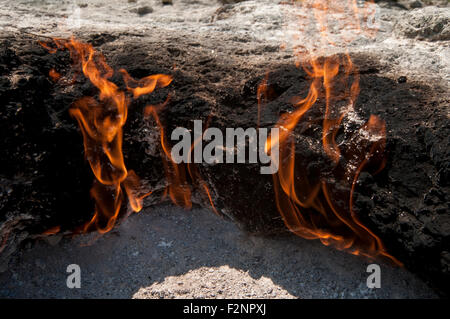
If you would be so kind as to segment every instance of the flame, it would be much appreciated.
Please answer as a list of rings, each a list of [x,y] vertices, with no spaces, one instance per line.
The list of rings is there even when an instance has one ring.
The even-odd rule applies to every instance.
[[[77,101],[69,111],[77,121],[83,136],[85,154],[95,178],[90,194],[95,201],[95,213],[91,220],[82,228],[85,232],[94,227],[101,233],[107,232],[113,228],[119,216],[125,193],[128,198],[131,209],[136,212],[140,211],[143,206],[143,199],[152,192],[141,194],[141,184],[137,175],[132,171],[127,170],[122,152],[123,134],[123,128],[127,119],[128,106],[130,101],[125,92],[119,89],[117,85],[109,80],[115,72],[107,63],[103,55],[95,51],[92,45],[80,42],[72,38],[71,40],[54,39],[53,43],[54,47],[46,43],[40,44],[51,53],[55,53],[59,49],[68,49],[74,64],[80,66],[83,74],[99,91],[98,100],[92,97],[84,97]],[[172,80],[171,76],[161,74],[153,75],[140,80],[133,80],[125,70],[120,70],[128,89],[132,92],[134,98],[153,92],[155,88],[168,86]],[[128,83],[134,84],[135,88],[129,88]]]
[[[132,171],[127,171],[122,152],[122,128],[126,121],[129,99],[115,84],[108,80],[113,75],[113,71],[108,65],[102,55],[97,53],[91,45],[81,43],[72,39],[66,42],[60,39],[54,39],[54,44],[56,48],[46,43],[40,43],[51,53],[55,53],[59,49],[67,48],[76,64],[81,64],[82,73],[100,90],[99,101],[91,97],[84,97],[76,102],[70,113],[77,120],[83,134],[85,153],[96,179],[91,190],[91,197],[95,199],[96,205],[96,212],[90,221],[83,227],[83,231],[88,231],[94,227],[101,233],[106,233],[114,227],[120,212],[125,190],[132,210],[136,212],[142,210],[142,200],[153,192],[139,195],[140,183],[138,176]],[[144,117],[153,117],[160,131],[162,154],[162,160],[168,184],[163,197],[168,195],[175,204],[188,209],[192,207],[191,192],[185,165],[175,163],[171,156],[171,148],[167,140],[164,127],[160,119],[159,114],[169,102],[170,96],[166,101],[159,105],[149,105],[144,108]],[[119,69],[127,89],[135,99],[152,92],[157,88],[168,86],[172,80],[172,76],[161,74],[152,75],[137,80],[131,77],[125,69]],[[209,188],[203,180],[196,167],[189,169],[189,174],[198,178],[202,189],[206,194],[213,210],[217,214]]]
[[[261,126],[260,125],[261,115],[263,104],[268,102],[267,101],[269,92],[268,91],[268,87],[267,83],[269,78],[269,72],[267,72],[264,78],[258,86],[257,91],[258,110],[257,117],[257,127]]]
[[[187,167],[189,175],[193,184],[195,183],[205,195],[210,204],[210,207],[214,213],[218,216],[222,216],[218,211],[215,206],[211,193],[206,181],[203,178],[197,166],[193,163],[188,163]],[[193,151],[198,143],[200,143],[203,138],[204,132],[209,128],[210,122],[212,118],[212,113],[208,117],[207,121],[201,136],[194,140],[190,148],[188,157],[192,158]]]
[[[51,77],[52,81],[56,82],[61,78],[61,74],[56,71],[56,70],[52,68],[49,72],[49,76]]]
[[[56,234],[60,232],[60,226],[55,226],[43,232],[42,235],[52,235]]]
[[[369,119],[352,137],[343,153],[336,140],[343,119],[353,110],[359,91],[359,74],[348,53],[341,55],[326,55],[330,46],[336,45],[335,39],[330,36],[329,21],[337,15],[346,22],[347,27],[357,34],[364,33],[361,23],[361,13],[366,20],[369,12],[366,5],[362,11],[357,6],[355,1],[348,1],[304,0],[302,6],[312,9],[317,26],[316,31],[320,38],[309,47],[304,45],[296,49],[299,59],[297,66],[301,65],[310,78],[310,86],[306,97],[293,99],[294,111],[281,115],[276,126],[280,129],[279,144],[280,167],[277,173],[273,175],[276,204],[284,222],[291,232],[306,239],[318,239],[325,245],[332,245],[339,249],[344,249],[355,255],[364,255],[370,257],[383,256],[400,266],[402,264],[387,252],[381,241],[376,235],[360,222],[358,215],[354,210],[354,193],[360,173],[370,164],[379,163],[379,168],[373,174],[377,173],[384,167],[385,127],[384,121],[373,115]],[[293,132],[306,113],[324,98],[324,107],[322,125],[322,147],[324,152],[334,165],[334,172],[339,179],[334,183],[326,179],[310,180],[305,164],[297,165],[302,159],[296,159],[296,146],[293,136]],[[260,93],[266,90],[267,77],[258,87],[258,122],[260,111]],[[270,152],[275,143],[269,138],[264,149]],[[340,44],[352,41],[355,38],[342,36]],[[352,8],[353,15],[341,15],[347,12],[346,8]]]
[[[162,124],[158,114],[167,104],[169,100],[169,97],[164,104],[157,105],[149,105],[145,107],[144,114],[146,116],[152,116],[156,123],[160,131],[160,139],[163,153],[162,159],[165,172],[168,181],[168,185],[164,193],[164,197],[168,195],[174,204],[190,209],[192,207],[191,196],[191,192],[188,181],[187,181],[185,168],[183,163],[178,164],[172,159],[170,146],[165,135],[165,130],[163,124]]]
[[[384,121],[373,115],[353,135],[347,142],[346,148],[342,149],[336,140],[343,120],[352,112],[359,93],[359,74],[348,53],[341,55],[332,55],[330,48],[343,43],[349,43],[360,35],[373,37],[376,32],[376,27],[367,28],[363,25],[374,17],[374,7],[367,4],[361,9],[354,0],[333,1],[327,0],[302,0],[301,5],[313,13],[317,34],[321,39],[300,39],[301,45],[294,46],[301,65],[310,79],[309,89],[304,97],[293,99],[294,111],[281,115],[276,125],[279,129],[280,168],[273,176],[276,206],[287,227],[295,234],[308,239],[319,239],[323,244],[346,250],[354,254],[371,257],[384,256],[396,263],[402,264],[387,253],[380,239],[367,227],[361,223],[354,209],[354,195],[360,173],[364,170],[370,170],[374,175],[384,168],[385,161],[384,154],[386,130]],[[172,76],[158,74],[135,80],[123,69],[119,70],[123,77],[127,91],[120,90],[110,79],[114,73],[103,56],[94,50],[92,46],[73,40],[54,39],[54,47],[46,43],[40,43],[52,53],[60,49],[68,49],[74,62],[80,65],[83,74],[99,91],[99,98],[85,97],[76,102],[69,112],[77,120],[83,136],[85,154],[95,178],[90,194],[95,200],[95,215],[84,227],[84,232],[94,227],[101,233],[109,231],[116,224],[126,194],[132,211],[140,211],[143,206],[143,199],[152,192],[142,194],[139,178],[134,172],[127,170],[122,152],[123,130],[130,101],[129,92],[134,100],[152,92],[157,88],[169,86]],[[145,106],[144,116],[153,118],[159,130],[162,160],[167,180],[163,197],[168,196],[175,204],[188,208],[192,207],[192,187],[198,187],[207,198],[213,211],[218,214],[211,191],[194,164],[178,164],[172,159],[171,150],[160,114],[169,102],[169,97],[163,104]],[[322,106],[323,110],[321,141],[323,151],[334,167],[333,173],[337,180],[308,177],[307,165],[297,165],[303,158],[299,158],[293,133],[310,108]],[[258,110],[256,125],[260,125],[262,108],[268,101],[270,93],[268,72],[257,89]],[[330,20],[344,22],[345,32],[332,32]],[[266,151],[270,154],[275,142],[269,138],[265,146]],[[195,140],[191,147],[191,152],[199,141]],[[291,4],[300,3],[293,0]]]
[[[192,209],[192,192],[191,187],[197,186],[206,196],[210,204],[211,208],[216,215],[221,216],[215,207],[211,192],[206,182],[202,177],[197,167],[194,163],[181,163],[179,164],[174,161],[171,154],[171,147],[167,140],[164,127],[160,119],[159,114],[167,105],[170,97],[163,104],[157,105],[148,105],[144,110],[144,116],[153,118],[160,131],[160,141],[162,149],[162,159],[166,177],[167,177],[168,185],[164,191],[163,198],[168,196],[174,204],[188,209]],[[201,135],[198,139],[194,140],[190,148],[189,157],[192,157],[192,153],[196,144],[200,142],[203,137]],[[211,118],[210,116],[208,119],[208,123]],[[205,130],[208,126],[207,123]]]
[[[130,76],[125,69],[121,69],[118,71],[122,73],[128,90],[132,92],[135,99],[143,95],[149,94],[149,93],[153,92],[155,88],[160,87],[165,87],[169,85],[172,81],[172,77],[167,75],[161,74],[151,75],[137,81]],[[133,87],[129,86],[132,85]]]

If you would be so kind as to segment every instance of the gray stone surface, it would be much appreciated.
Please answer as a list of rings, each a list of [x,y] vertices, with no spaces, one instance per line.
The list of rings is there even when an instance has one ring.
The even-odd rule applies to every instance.
[[[267,238],[250,236],[242,232],[232,223],[219,218],[210,211],[196,209],[187,211],[168,205],[151,208],[129,218],[119,227],[102,237],[95,239],[96,235],[85,235],[71,240],[65,239],[54,247],[42,241],[20,252],[11,263],[10,268],[7,272],[0,274],[0,297],[5,298],[437,298],[436,293],[404,269],[381,264],[381,288],[369,289],[366,284],[368,274],[366,270],[371,261],[324,246],[316,241],[309,241],[290,235],[283,237]],[[68,289],[66,285],[66,269],[69,264],[78,264],[81,269],[81,289]]]

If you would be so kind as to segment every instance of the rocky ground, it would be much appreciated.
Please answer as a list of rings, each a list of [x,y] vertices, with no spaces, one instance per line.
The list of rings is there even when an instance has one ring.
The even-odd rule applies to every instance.
[[[16,255],[7,272],[0,274],[0,297],[7,298],[437,298],[436,294],[413,275],[403,269],[382,265],[382,285],[380,289],[370,289],[366,287],[368,261],[323,245],[315,241],[309,241],[290,235],[282,237],[260,237],[250,236],[240,230],[232,223],[219,218],[210,211],[196,209],[188,211],[170,206],[161,206],[148,209],[128,219],[118,228],[97,240],[92,235],[79,237],[73,240],[64,239],[58,242],[44,240],[29,246]],[[66,269],[69,264],[78,264],[81,269],[81,289],[68,289],[66,285]]]
[[[321,245],[288,236],[281,238],[257,238],[244,235],[231,225],[200,210],[184,212],[171,208],[150,208],[141,215],[133,216],[119,229],[88,247],[77,247],[77,241],[64,240],[53,248],[42,242],[17,254],[16,248],[30,236],[33,212],[41,203],[21,203],[28,191],[16,192],[15,184],[27,185],[27,179],[5,171],[1,174],[3,233],[14,228],[3,254],[14,258],[1,278],[1,295],[20,297],[220,297],[345,297],[432,297],[437,295],[403,269],[382,268],[387,277],[381,290],[369,290],[364,286],[366,261]],[[289,88],[284,95],[297,94],[302,85],[293,71],[295,59],[293,51],[299,40],[291,35],[299,30],[298,17],[307,14],[307,10],[279,5],[279,1],[175,1],[172,5],[164,5],[159,1],[1,1],[0,16],[2,51],[0,67],[5,81],[0,83],[11,103],[22,96],[21,89],[36,106],[42,98],[56,112],[50,119],[52,123],[63,123],[58,132],[75,128],[62,114],[80,92],[66,92],[68,97],[53,96],[61,87],[49,89],[47,74],[51,67],[70,63],[63,54],[50,57],[37,43],[39,35],[63,37],[76,36],[95,45],[115,68],[124,67],[134,76],[143,76],[151,72],[174,72],[177,76],[174,112],[187,106],[215,112],[224,121],[241,118],[242,111],[230,108],[236,102],[246,106],[255,104],[255,88],[266,72],[271,71],[276,84]],[[394,188],[372,187],[378,199],[373,215],[364,221],[392,242],[399,241],[389,246],[404,257],[422,252],[425,260],[432,251],[434,273],[448,270],[450,259],[448,249],[448,108],[450,16],[446,1],[376,1],[378,10],[378,31],[374,39],[360,38],[346,45],[363,73],[361,99],[368,105],[360,111],[381,114],[394,129],[387,134],[393,141],[389,180]],[[92,179],[77,156],[82,150],[77,135],[62,134],[64,154],[71,155],[67,167],[77,167],[67,175],[87,192]],[[60,210],[81,220],[89,218],[89,208],[80,213],[78,204],[62,206],[78,197],[67,191],[56,206],[45,213],[49,220],[61,223]],[[79,263],[86,272],[86,289],[70,291],[64,286],[65,269],[67,263]],[[222,191],[226,204],[233,207],[233,194]],[[27,113],[29,117],[49,121],[47,114]],[[5,116],[22,113],[12,104]],[[327,53],[341,53],[345,48],[338,45]],[[12,218],[10,212],[21,210],[20,218]],[[313,44],[317,34],[311,33],[308,38]],[[126,135],[138,133],[133,125]],[[131,155],[127,163],[138,166]],[[45,66],[42,70],[32,67],[35,63]],[[333,35],[339,39],[342,33],[336,31]],[[34,163],[32,147],[29,162]],[[15,197],[18,204],[8,206]],[[33,163],[28,174],[34,174]]]

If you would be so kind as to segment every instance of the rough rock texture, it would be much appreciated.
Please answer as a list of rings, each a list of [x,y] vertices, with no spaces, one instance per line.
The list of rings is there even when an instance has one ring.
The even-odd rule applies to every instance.
[[[422,10],[415,10],[404,13],[395,26],[395,30],[399,35],[414,39],[430,41],[450,40],[450,13],[448,8],[442,8],[428,7]]]
[[[93,181],[89,166],[83,158],[83,148],[76,124],[66,110],[81,96],[97,94],[96,90],[81,77],[69,84],[70,75],[54,84],[48,74],[52,67],[62,74],[71,74],[70,60],[67,51],[51,55],[37,43],[39,37],[22,33],[18,30],[57,36],[69,36],[73,33],[101,50],[114,69],[125,68],[136,78],[156,73],[172,74],[175,80],[170,86],[133,102],[125,129],[124,148],[127,166],[137,172],[156,193],[145,201],[148,206],[157,202],[166,184],[157,141],[158,130],[154,123],[141,117],[144,105],[159,103],[172,91],[172,99],[160,117],[169,132],[177,126],[190,127],[194,119],[209,120],[214,127],[255,127],[257,103],[256,88],[269,70],[269,85],[275,93],[265,108],[262,119],[263,126],[273,126],[280,114],[292,109],[291,98],[307,91],[308,81],[304,72],[295,67],[292,50],[280,50],[281,41],[285,41],[284,31],[292,26],[276,1],[248,1],[220,6],[201,2],[178,1],[172,7],[150,3],[155,11],[138,18],[131,10],[138,5],[122,2],[88,11],[81,7],[81,14],[69,24],[62,7],[51,1],[43,3],[39,13],[24,3],[6,1],[0,13],[5,31],[1,34],[0,75],[2,150],[1,164],[0,233],[2,239],[4,268],[9,256],[21,242],[58,225],[66,233],[91,218],[93,204],[88,191]],[[358,117],[364,119],[375,113],[386,121],[388,161],[385,169],[378,175],[362,174],[355,197],[355,206],[365,224],[381,237],[390,252],[410,268],[444,290],[449,288],[449,186],[448,57],[448,8],[428,7],[406,11],[396,6],[382,6],[380,31],[374,41],[358,40],[350,46],[350,52],[361,73],[361,90],[355,109]],[[222,214],[232,219],[249,232],[264,233],[285,230],[284,225],[275,207],[271,177],[258,174],[258,165],[200,165],[200,171],[211,189],[214,204]],[[312,126],[296,129],[298,145],[303,147],[297,156],[311,178],[331,179],[332,167],[320,149],[314,146],[320,139],[320,132]],[[210,202],[197,188],[193,201],[208,207]],[[307,115],[315,121],[321,122],[321,103]],[[92,22],[93,12],[104,14],[103,19]],[[18,25],[14,20],[19,13],[27,16]],[[123,87],[120,75],[116,75],[112,81]],[[55,23],[58,28],[54,31],[49,23]]]
[[[381,264],[382,289],[370,289],[366,287],[368,261],[356,256],[324,246],[319,241],[308,241],[291,234],[267,237],[253,236],[239,230],[234,223],[226,221],[205,209],[194,209],[187,211],[172,205],[157,205],[143,210],[88,246],[84,244],[96,236],[92,233],[72,239],[62,239],[57,245],[46,243],[51,236],[27,245],[15,254],[8,270],[0,275],[0,298],[143,298],[148,299],[171,298],[369,298],[438,298],[436,294],[415,276],[404,269]],[[70,289],[66,287],[67,265],[77,263],[82,271],[81,289]]]

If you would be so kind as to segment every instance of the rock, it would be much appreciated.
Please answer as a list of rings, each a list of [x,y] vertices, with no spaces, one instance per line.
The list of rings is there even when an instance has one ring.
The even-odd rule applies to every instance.
[[[140,8],[136,9],[137,14],[140,14],[138,15],[143,16],[153,12],[153,8],[149,6],[144,6],[142,7],[138,7]]]
[[[63,237],[63,235],[61,234],[54,234],[56,235],[46,236],[45,235],[44,239],[49,245],[54,246],[55,246],[60,242]]]
[[[408,6],[412,9],[418,8],[422,8],[423,7],[423,3],[422,2],[417,0],[418,1],[414,1]]]
[[[247,0],[220,0],[218,1],[222,4],[232,4],[242,2]]]
[[[419,40],[432,41],[441,41],[450,40],[450,14],[449,10],[445,8],[425,7],[425,8],[409,11],[402,14],[399,18],[395,26],[395,32],[400,35],[410,38],[414,38]]]

